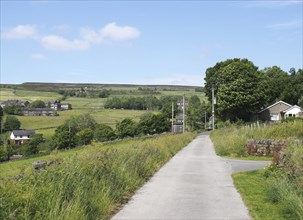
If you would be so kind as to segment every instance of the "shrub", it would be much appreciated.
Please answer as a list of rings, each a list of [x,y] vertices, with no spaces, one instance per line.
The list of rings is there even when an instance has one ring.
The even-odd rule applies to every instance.
[[[116,136],[113,129],[109,126],[105,124],[97,124],[94,133],[94,139],[101,142],[106,141],[114,140],[116,137]]]
[[[120,138],[130,137],[134,137],[137,133],[137,123],[132,120],[133,119],[127,118],[119,122],[117,122],[116,127],[117,136]]]
[[[93,138],[93,131],[89,128],[85,128],[87,129],[84,129],[80,131],[76,134],[78,140],[78,144],[83,145],[87,145],[91,143]]]

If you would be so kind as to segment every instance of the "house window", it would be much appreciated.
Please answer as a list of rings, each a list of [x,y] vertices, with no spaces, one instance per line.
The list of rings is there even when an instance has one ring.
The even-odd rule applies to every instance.
[[[274,121],[278,121],[279,119],[279,115],[276,113],[271,113],[270,116],[270,120]]]

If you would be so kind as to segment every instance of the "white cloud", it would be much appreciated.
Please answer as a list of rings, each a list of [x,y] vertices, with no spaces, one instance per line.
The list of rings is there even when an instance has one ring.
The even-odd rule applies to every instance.
[[[43,37],[41,40],[41,42],[44,48],[50,50],[66,51],[71,50],[81,50],[86,49],[90,47],[90,45],[88,42],[81,40],[76,40],[78,39],[72,40],[68,40],[62,37],[54,35],[48,35],[50,36]]]
[[[96,44],[99,44],[104,42],[104,40],[100,34],[96,31],[92,29],[86,28],[82,28],[80,31],[80,35],[82,39],[88,42]]]
[[[101,44],[106,42],[119,41],[131,39],[139,37],[141,33],[138,29],[128,26],[119,26],[114,22],[113,22],[106,25],[102,28],[98,30],[87,28],[81,28],[80,30],[79,39],[70,40],[60,36],[52,34],[42,37],[38,37],[37,32],[35,25],[19,25],[14,28],[1,32],[1,38],[10,39],[21,39],[32,38],[39,41],[45,49],[50,50],[64,51],[75,50],[81,50],[88,49],[91,45],[96,44]],[[65,31],[69,31],[71,27],[65,24],[61,24],[53,27],[53,30]]]
[[[30,57],[30,59],[35,60],[44,60],[48,58],[44,55],[42,54],[41,54],[32,54]]]
[[[115,22],[113,22],[108,24],[103,28],[100,31],[102,37],[107,38],[111,40],[118,40],[116,41],[122,40],[135,38],[139,37],[141,33],[140,32],[139,30],[133,27],[127,26],[117,26]]]
[[[66,24],[59,24],[61,25],[57,25],[53,27],[54,29],[59,31],[68,32],[71,28],[71,26]]]
[[[140,32],[139,30],[133,27],[127,26],[119,26],[114,22],[108,24],[101,29],[99,30],[95,30],[88,28],[82,28],[80,31],[80,36],[85,40],[89,42],[94,44],[98,44],[103,43],[107,41],[119,41],[131,39],[139,37],[141,33]]]
[[[295,20],[293,21],[285,22],[273,24],[272,25],[268,25],[267,28],[272,29],[280,30],[289,29],[294,29],[298,28],[302,29],[302,20]]]
[[[20,39],[33,38],[36,36],[37,32],[37,31],[34,25],[19,25],[14,28],[12,28],[3,32],[1,32],[1,38],[8,39]]]

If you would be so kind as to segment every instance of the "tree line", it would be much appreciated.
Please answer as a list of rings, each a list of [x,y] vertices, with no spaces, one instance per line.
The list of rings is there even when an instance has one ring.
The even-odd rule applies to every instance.
[[[284,101],[292,105],[301,105],[303,108],[303,73],[302,69],[295,70],[294,68],[290,68],[289,74],[277,66],[269,67],[261,70],[252,62],[247,59],[243,59],[235,58],[216,63],[216,65],[207,69],[206,71],[205,84],[205,92],[210,102],[212,98],[211,90],[213,85],[215,87],[216,105],[216,115],[222,120],[229,120],[232,122],[239,120],[250,121],[252,114],[256,113],[262,109],[280,100]]]
[[[125,97],[114,97],[107,100],[104,106],[104,108],[111,109],[120,109],[141,110],[160,110],[166,106],[167,105],[171,106],[172,102],[176,103],[177,101],[182,99],[182,97],[180,96],[163,96],[159,98],[158,98],[154,96],[134,97],[127,97],[123,96]]]

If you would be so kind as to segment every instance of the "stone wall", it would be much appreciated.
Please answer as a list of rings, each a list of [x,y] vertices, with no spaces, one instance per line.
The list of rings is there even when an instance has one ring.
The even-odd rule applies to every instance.
[[[263,156],[273,156],[273,159],[274,163],[279,164],[280,161],[283,156],[284,158],[284,150],[288,144],[288,142],[284,140],[263,139],[262,139],[257,139],[259,140],[248,140],[246,146],[246,151],[248,155]]]

